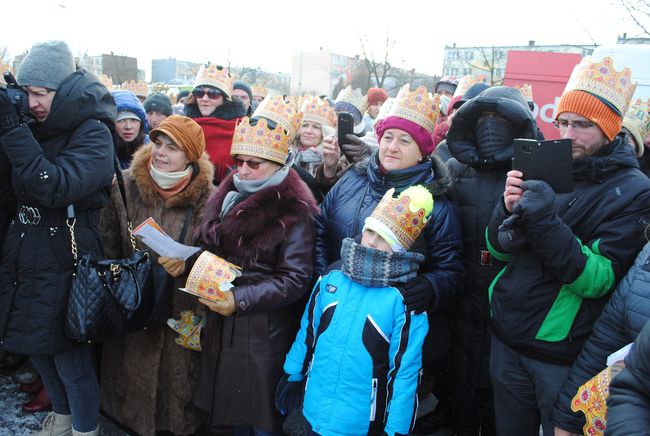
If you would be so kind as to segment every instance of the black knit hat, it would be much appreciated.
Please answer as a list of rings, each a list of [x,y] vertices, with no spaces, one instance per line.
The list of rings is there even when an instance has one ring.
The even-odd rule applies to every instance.
[[[168,96],[162,93],[158,92],[158,93],[153,94],[146,99],[144,103],[144,108],[146,113],[153,111],[158,112],[164,115],[168,116],[172,115],[173,111],[172,107],[171,100]]]
[[[237,89],[244,90],[248,95],[250,100],[253,101],[252,89],[249,84],[243,81],[239,80],[235,80],[233,84],[233,89]]]

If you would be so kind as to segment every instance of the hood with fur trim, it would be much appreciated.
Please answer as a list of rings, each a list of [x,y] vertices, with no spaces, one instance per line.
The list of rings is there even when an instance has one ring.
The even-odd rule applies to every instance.
[[[230,174],[221,184],[218,189],[208,201],[204,210],[204,218],[199,237],[203,244],[220,248],[219,251],[241,258],[256,258],[261,251],[270,251],[286,239],[294,224],[305,219],[313,219],[318,212],[317,204],[310,190],[292,168],[286,178],[280,185],[267,188],[248,197],[235,205],[221,221],[219,217],[226,194],[236,190],[233,180],[234,174]]]
[[[232,120],[246,116],[246,111],[243,105],[244,104],[237,100],[224,99],[224,103],[216,108],[208,117],[215,118],[219,118],[225,120]],[[197,106],[196,102],[191,104],[186,104],[184,107],[184,115],[192,118],[199,118],[203,117]]]
[[[192,179],[187,187],[177,194],[164,201],[164,207],[167,208],[193,206],[199,204],[201,197],[205,194],[206,190],[211,189],[214,171],[213,166],[209,159],[207,154],[203,153],[202,157],[193,163],[194,170],[193,171]],[[141,147],[135,153],[129,171],[131,177],[135,180],[141,199],[145,206],[153,206],[160,203],[161,197],[156,189],[155,184],[150,174],[148,165],[151,158],[152,143]]]

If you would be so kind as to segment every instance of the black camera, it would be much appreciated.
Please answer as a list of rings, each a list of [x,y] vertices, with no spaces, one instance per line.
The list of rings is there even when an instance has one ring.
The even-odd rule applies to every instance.
[[[0,92],[5,92],[8,96],[14,106],[16,111],[20,117],[22,117],[29,114],[29,108],[28,95],[19,85],[11,72],[7,71],[3,75],[6,84],[6,89],[0,88]]]

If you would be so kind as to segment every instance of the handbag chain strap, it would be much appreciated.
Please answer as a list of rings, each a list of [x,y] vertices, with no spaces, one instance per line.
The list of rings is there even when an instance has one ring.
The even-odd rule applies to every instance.
[[[78,256],[78,252],[77,247],[74,230],[74,226],[76,222],[76,218],[74,216],[67,218],[66,223],[70,231],[71,243],[71,249],[75,265],[77,264]]]

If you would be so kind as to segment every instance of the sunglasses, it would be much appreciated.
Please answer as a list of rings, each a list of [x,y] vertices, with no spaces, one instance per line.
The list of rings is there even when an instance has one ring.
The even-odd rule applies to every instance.
[[[237,157],[232,158],[238,167],[242,167],[245,163],[250,169],[255,170],[259,168],[261,164],[262,164],[266,161],[247,160],[241,159]]]
[[[195,88],[192,92],[192,93],[196,98],[201,99],[207,94],[209,98],[213,100],[218,98],[222,96],[223,95],[221,91],[217,89],[216,89]]]

